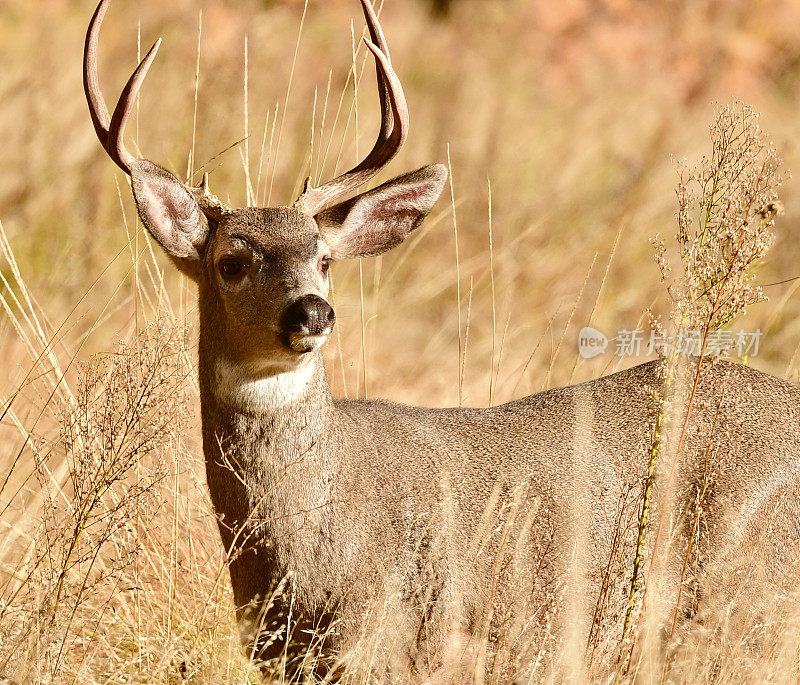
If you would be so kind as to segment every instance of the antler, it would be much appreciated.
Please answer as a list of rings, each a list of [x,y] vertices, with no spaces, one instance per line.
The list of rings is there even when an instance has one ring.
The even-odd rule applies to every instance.
[[[382,114],[382,124],[376,143],[367,157],[353,169],[316,188],[312,187],[308,178],[304,189],[294,206],[305,213],[313,216],[336,199],[369,181],[397,154],[407,138],[409,126],[409,114],[401,83],[393,69],[386,40],[374,9],[369,0],[361,0],[371,39],[365,39],[366,44],[375,57],[377,70],[378,87]]]
[[[124,133],[126,124],[134,107],[139,90],[156,55],[161,43],[160,37],[153,45],[127,82],[110,118],[99,84],[97,69],[98,40],[100,28],[106,14],[110,0],[100,0],[91,20],[87,31],[84,54],[83,77],[84,87],[91,118],[99,140],[109,156],[124,172],[130,175],[138,159],[127,150],[124,143]],[[213,218],[231,210],[208,191],[207,174],[200,188],[185,186],[195,197],[202,210]]]

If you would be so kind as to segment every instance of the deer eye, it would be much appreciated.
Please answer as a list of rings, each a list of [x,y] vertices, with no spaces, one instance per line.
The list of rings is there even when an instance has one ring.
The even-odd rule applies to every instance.
[[[233,258],[225,258],[220,261],[218,268],[223,278],[227,280],[232,280],[241,276],[244,272],[245,266],[239,259]]]
[[[320,270],[323,275],[327,275],[328,271],[330,267],[331,259],[330,257],[323,257],[320,263]]]

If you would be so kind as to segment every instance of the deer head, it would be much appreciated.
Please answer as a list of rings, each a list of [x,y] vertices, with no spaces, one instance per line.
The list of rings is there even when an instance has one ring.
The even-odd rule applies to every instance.
[[[366,43],[375,58],[382,119],[378,140],[366,158],[353,169],[315,188],[307,180],[303,192],[291,207],[231,209],[209,192],[207,174],[200,187],[189,186],[155,163],[134,157],[124,146],[124,130],[140,88],[161,43],[157,40],[129,79],[110,117],[99,87],[97,72],[98,34],[110,0],[101,0],[88,27],[84,57],[84,87],[93,124],[100,142],[113,161],[129,175],[138,212],[146,229],[182,271],[199,283],[201,300],[212,313],[220,344],[236,362],[256,365],[262,371],[287,371],[297,366],[307,354],[320,348],[333,328],[336,316],[328,301],[328,268],[333,260],[377,255],[399,244],[420,225],[439,197],[448,175],[442,164],[424,167],[346,200],[339,201],[374,177],[397,153],[408,135],[409,119],[403,88],[393,69],[384,35],[370,0],[361,0],[370,35]]]

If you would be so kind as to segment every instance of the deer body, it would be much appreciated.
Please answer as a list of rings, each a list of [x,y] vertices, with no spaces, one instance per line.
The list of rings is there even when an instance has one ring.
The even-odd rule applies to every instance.
[[[242,629],[253,655],[270,658],[310,640],[308,630],[325,635],[322,652],[333,655],[377,634],[374,661],[423,675],[462,658],[482,640],[493,642],[509,676],[523,673],[564,636],[603,643],[592,621],[601,612],[610,630],[619,630],[627,606],[640,517],[640,495],[655,438],[667,440],[672,456],[666,477],[657,481],[644,547],[671,551],[652,556],[663,587],[647,601],[667,596],[662,626],[714,604],[730,607],[747,591],[747,609],[758,609],[754,586],[767,598],[795,575],[800,532],[800,392],[787,383],[739,365],[695,361],[680,366],[674,393],[692,398],[677,406],[663,436],[653,436],[664,362],[654,362],[584,384],[552,390],[489,409],[425,409],[389,403],[333,400],[327,383],[321,350],[336,321],[328,297],[328,267],[333,260],[377,255],[401,243],[431,211],[447,180],[445,167],[430,165],[341,202],[392,160],[408,134],[408,111],[379,23],[368,0],[361,0],[377,65],[383,122],[374,148],[358,167],[318,187],[307,186],[292,207],[231,209],[210,194],[206,178],[199,189],[184,184],[161,167],[129,154],[123,142],[125,124],[158,45],[154,46],[131,77],[111,117],[100,93],[96,70],[98,31],[110,0],[101,0],[90,24],[85,49],[84,83],[93,123],[104,149],[131,180],[140,219],[178,267],[198,283],[200,310],[200,381],[203,439],[209,489],[230,563],[231,580]],[[275,629],[288,621],[300,629],[276,638]]]
[[[250,530],[259,552],[231,562],[231,574],[237,606],[256,608],[287,575],[292,578],[294,613],[324,631],[334,607],[340,630],[327,647],[344,650],[362,637],[369,601],[390,582],[400,589],[396,611],[403,619],[399,638],[406,669],[428,673],[456,628],[465,635],[479,631],[494,593],[496,620],[505,620],[520,599],[494,588],[493,561],[503,554],[496,539],[487,538],[483,560],[476,558],[475,539],[480,520],[499,491],[506,505],[518,488],[526,507],[535,507],[522,575],[536,576],[526,591],[536,602],[523,610],[542,613],[545,592],[556,607],[575,548],[575,530],[582,526],[591,552],[584,569],[583,628],[585,633],[611,553],[622,491],[639,485],[646,473],[656,408],[652,391],[661,381],[658,361],[577,386],[551,390],[491,409],[425,409],[384,402],[332,401],[320,356],[309,363],[314,372],[289,382],[293,391],[264,397],[256,394],[219,397],[220,387],[233,388],[212,374],[217,364],[201,342],[201,374],[205,446],[210,492],[222,520],[220,527],[225,544],[236,547],[229,530]],[[757,584],[767,596],[792,578],[800,521],[794,505],[800,498],[800,391],[771,376],[735,364],[716,363],[703,383],[680,469],[676,511],[689,512],[703,478],[703,461],[713,422],[724,421],[725,437],[714,449],[723,466],[714,470],[713,502],[704,518],[712,534],[703,542],[697,576],[688,573],[683,583],[727,578],[712,598],[717,607],[754,599],[752,573],[730,578],[743,550],[756,551],[755,567],[768,571]],[[628,526],[620,545],[616,591],[606,611],[623,616],[636,540],[635,526]],[[548,636],[547,626],[535,624],[519,630],[541,649]],[[666,574],[672,598],[677,594],[681,570],[673,561]],[[278,601],[264,626],[285,620],[287,608]],[[577,497],[589,518],[577,526],[571,517]],[[677,559],[686,550],[687,537],[671,542]],[[771,435],[752,429],[773,422],[783,428]],[[218,466],[226,453],[236,455],[236,467]],[[276,656],[286,645],[277,642],[261,656]],[[242,525],[248,517],[264,523]]]

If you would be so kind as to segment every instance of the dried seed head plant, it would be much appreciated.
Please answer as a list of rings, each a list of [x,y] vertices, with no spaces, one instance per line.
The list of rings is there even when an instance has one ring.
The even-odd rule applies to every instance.
[[[712,153],[692,167],[683,159],[676,163],[680,179],[676,189],[678,204],[676,240],[681,264],[674,270],[663,241],[655,238],[656,259],[679,321],[686,327],[711,330],[718,329],[730,323],[748,307],[765,299],[761,288],[755,281],[754,269],[774,243],[774,219],[783,210],[777,194],[787,174],[782,168],[782,159],[758,123],[759,114],[750,106],[737,100],[717,107],[710,129]]]
[[[663,662],[662,679],[668,675],[671,659],[669,650],[679,613],[697,590],[691,582],[692,566],[699,566],[699,539],[704,528],[703,509],[727,455],[717,454],[715,445],[723,428],[716,421],[704,426],[696,425],[691,413],[698,411],[698,389],[706,375],[705,355],[725,352],[724,345],[709,349],[709,334],[730,324],[750,306],[766,299],[754,271],[775,241],[774,221],[783,210],[777,194],[787,175],[777,150],[758,124],[759,115],[751,106],[736,100],[717,107],[710,131],[712,154],[691,167],[685,159],[675,163],[680,178],[675,192],[678,199],[676,243],[679,264],[670,259],[668,247],[658,235],[652,239],[656,260],[672,306],[669,323],[676,329],[673,345],[657,350],[666,357],[661,367],[662,385],[652,389],[656,410],[647,474],[642,491],[635,556],[620,652],[620,671],[628,673],[637,632],[647,631],[643,624],[657,624],[656,632],[666,630],[668,650]],[[657,612],[643,612],[648,586],[658,587],[670,556],[682,557],[677,594],[669,619]],[[692,510],[667,516],[674,508],[676,491],[685,486],[675,477],[686,459],[704,463]],[[691,532],[686,549],[669,549],[677,526],[687,526]],[[667,340],[662,319],[648,311],[652,329]],[[722,410],[724,391],[705,412],[715,416]],[[681,339],[692,339],[691,348],[679,349]],[[695,446],[689,455],[681,455],[689,441]],[[651,605],[664,601],[665,597],[652,598]],[[697,356],[692,361],[681,357],[687,353]],[[647,649],[657,652],[661,647],[650,644]]]
[[[28,600],[38,605],[8,648],[25,641],[31,650],[18,665],[17,674],[36,680],[64,671],[65,662],[88,641],[86,635],[97,634],[97,605],[112,603],[120,588],[131,585],[131,568],[137,558],[140,545],[138,528],[152,520],[161,502],[161,486],[169,472],[164,458],[185,430],[190,417],[187,381],[192,369],[187,352],[191,344],[182,325],[171,317],[161,316],[128,339],[119,341],[114,352],[96,355],[80,366],[70,401],[60,402],[60,445],[37,445],[37,477],[45,494],[42,521],[31,571],[37,593]],[[51,467],[62,458],[66,460],[68,481],[57,488],[50,484]],[[12,651],[4,655],[9,662],[17,660]]]

